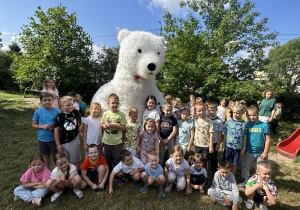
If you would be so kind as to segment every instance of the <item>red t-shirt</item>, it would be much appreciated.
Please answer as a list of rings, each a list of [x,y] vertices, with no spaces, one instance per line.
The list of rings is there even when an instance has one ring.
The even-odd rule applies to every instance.
[[[103,156],[99,155],[99,158],[96,164],[93,164],[91,161],[89,157],[86,157],[84,161],[81,166],[82,170],[87,171],[93,171],[97,169],[99,165],[107,165],[107,163]]]

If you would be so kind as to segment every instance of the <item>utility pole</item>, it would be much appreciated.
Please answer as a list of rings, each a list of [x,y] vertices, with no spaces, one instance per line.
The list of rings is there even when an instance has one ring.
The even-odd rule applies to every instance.
[[[161,26],[160,29],[160,36],[162,36],[162,25],[160,20],[159,22]]]

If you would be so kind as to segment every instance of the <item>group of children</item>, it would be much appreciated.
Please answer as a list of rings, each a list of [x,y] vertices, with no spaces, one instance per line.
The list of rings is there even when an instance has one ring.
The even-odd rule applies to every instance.
[[[213,177],[212,185],[208,192],[212,199],[222,205],[237,209],[241,202],[234,174],[241,158],[243,158],[242,171],[242,184],[245,188],[245,194],[249,198],[246,203],[246,207],[251,209],[255,201],[263,210],[268,205],[275,205],[277,197],[277,190],[271,179],[271,167],[267,161],[270,142],[270,135],[268,125],[258,120],[258,110],[255,106],[247,109],[244,104],[237,102],[232,109],[232,118],[225,122],[217,116],[219,104],[212,102],[205,104],[200,100],[194,102],[195,96],[190,96],[191,101],[187,107],[180,107],[180,101],[176,99],[163,105],[161,116],[156,109],[156,100],[155,96],[149,96],[146,101],[146,108],[143,113],[143,124],[138,122],[138,110],[133,107],[128,110],[128,122],[124,114],[118,110],[119,100],[117,94],[112,94],[107,98],[110,109],[101,116],[101,104],[97,102],[92,102],[90,108],[90,116],[85,118],[85,111],[82,115],[74,107],[75,96],[63,96],[60,100],[60,110],[53,106],[54,97],[52,93],[42,92],[40,96],[42,107],[34,112],[32,126],[38,130],[39,154],[30,159],[30,167],[21,178],[22,184],[14,190],[15,200],[19,198],[37,205],[41,205],[42,198],[50,191],[55,192],[51,197],[51,202],[57,200],[66,187],[72,188],[78,198],[84,197],[82,189],[88,185],[98,193],[102,193],[108,180],[109,186],[108,192],[112,195],[114,191],[113,186],[114,180],[118,186],[128,179],[133,179],[133,187],[138,187],[141,179],[144,183],[139,192],[145,193],[150,185],[158,187],[158,197],[165,197],[165,192],[170,192],[174,183],[177,191],[185,190],[186,195],[190,195],[194,189],[204,193],[204,186],[208,184],[208,173],[209,161]],[[86,157],[81,165],[80,135],[81,131]],[[249,178],[249,171],[252,164],[256,165],[256,174]],[[223,160],[218,160],[218,152],[221,142],[223,146]],[[195,153],[186,160],[184,158],[186,152],[190,152],[193,145]],[[50,173],[50,153],[56,166]],[[243,121],[241,116],[247,111],[248,123]],[[164,161],[166,146],[168,150],[168,160]],[[222,131],[225,137],[222,143]]]

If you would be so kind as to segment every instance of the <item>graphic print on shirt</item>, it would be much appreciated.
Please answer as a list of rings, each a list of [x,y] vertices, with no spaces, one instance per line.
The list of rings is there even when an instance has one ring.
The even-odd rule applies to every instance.
[[[120,125],[121,123],[121,119],[119,117],[117,118],[112,119],[108,118],[106,120],[106,124],[112,123]],[[116,128],[108,128],[110,129],[105,129],[105,132],[108,134],[118,134],[118,129]]]

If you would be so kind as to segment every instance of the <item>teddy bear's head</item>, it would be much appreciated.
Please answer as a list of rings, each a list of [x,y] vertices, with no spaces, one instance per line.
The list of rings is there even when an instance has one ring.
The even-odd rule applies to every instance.
[[[164,43],[164,39],[151,33],[142,31],[129,31],[125,29],[121,29],[118,34],[118,39],[120,43],[119,59],[117,71],[121,69],[122,74],[127,74],[138,79],[140,78],[145,79],[153,78],[159,71],[164,61],[165,53]]]

